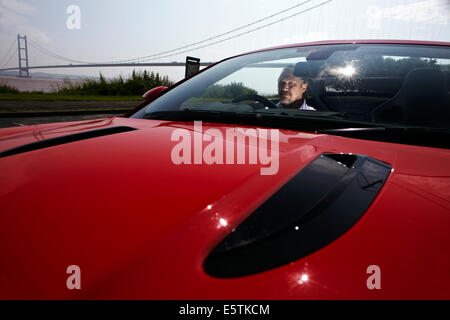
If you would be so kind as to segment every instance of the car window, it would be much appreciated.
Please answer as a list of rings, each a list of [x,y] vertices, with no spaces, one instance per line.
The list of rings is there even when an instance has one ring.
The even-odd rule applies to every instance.
[[[450,128],[449,88],[450,50],[448,46],[392,44],[344,44],[338,45],[307,46],[264,51],[248,54],[225,60],[177,86],[138,112],[132,117],[145,118],[147,114],[160,111],[197,110],[225,111],[250,113],[259,112],[264,109],[289,110],[289,114],[301,115],[312,110],[318,114],[334,112],[343,119],[372,123],[445,128]]]

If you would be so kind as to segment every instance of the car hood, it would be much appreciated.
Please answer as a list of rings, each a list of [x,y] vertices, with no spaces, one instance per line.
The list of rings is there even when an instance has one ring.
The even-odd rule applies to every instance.
[[[171,156],[176,141],[172,141],[173,132],[178,129],[201,133],[209,129],[216,129],[224,134],[222,143],[226,141],[225,130],[237,126],[204,122],[200,131],[193,123],[119,118],[95,120],[7,129],[0,131],[0,152],[32,143],[92,131],[124,126],[135,130],[81,139],[22,152],[0,158],[0,200],[3,208],[0,214],[1,259],[0,272],[0,298],[142,298],[165,299],[254,298],[258,299],[396,297],[448,297],[450,236],[448,232],[450,224],[450,152],[446,150],[361,140],[287,130],[279,130],[279,171],[273,175],[261,175],[261,164],[175,164]],[[202,271],[203,260],[217,244],[275,192],[314,159],[326,152],[366,155],[390,165],[393,171],[372,205],[359,222],[335,242],[296,262],[257,275],[227,280],[211,278]],[[396,283],[379,295],[365,288],[366,267],[375,264],[386,270],[385,282]],[[78,265],[82,273],[82,290],[67,290],[67,267]],[[298,285],[297,277],[307,271],[314,280],[307,287]],[[282,283],[269,290],[263,288],[273,283]],[[422,272],[426,279],[417,279]]]

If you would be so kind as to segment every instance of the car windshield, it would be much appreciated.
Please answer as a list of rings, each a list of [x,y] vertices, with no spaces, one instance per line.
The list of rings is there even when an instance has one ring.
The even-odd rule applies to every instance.
[[[377,126],[397,126],[448,129],[450,121],[449,91],[450,47],[442,45],[380,44],[335,44],[303,46],[275,49],[247,54],[225,60],[201,72],[197,75],[175,86],[132,116],[136,118],[150,118],[154,114],[171,112],[175,113],[192,111],[200,113],[212,112],[217,114],[250,115],[255,114],[279,118],[288,117],[297,121],[303,121],[307,118],[331,117],[335,121],[353,122]]]

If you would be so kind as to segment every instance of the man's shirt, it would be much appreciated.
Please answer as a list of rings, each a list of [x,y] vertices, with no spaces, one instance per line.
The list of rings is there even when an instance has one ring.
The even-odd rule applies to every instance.
[[[279,108],[288,107],[286,108],[290,108],[297,107],[298,105],[298,110],[309,110],[316,111],[316,109],[308,105],[307,106],[306,100],[302,99],[304,100],[298,100],[288,105],[285,105],[279,102],[275,105]]]

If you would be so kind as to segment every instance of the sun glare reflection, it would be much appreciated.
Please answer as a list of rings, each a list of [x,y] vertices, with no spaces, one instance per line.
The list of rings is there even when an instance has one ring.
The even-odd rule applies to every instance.
[[[351,77],[356,71],[354,67],[351,65],[347,65],[346,67],[342,68],[338,68],[337,72],[347,77]]]
[[[309,279],[308,275],[304,273],[305,274],[302,274],[299,281],[298,280],[298,284],[303,285],[301,284],[307,283]]]
[[[228,225],[227,221],[225,219],[221,218],[220,218],[219,222],[220,226],[225,227]]]

